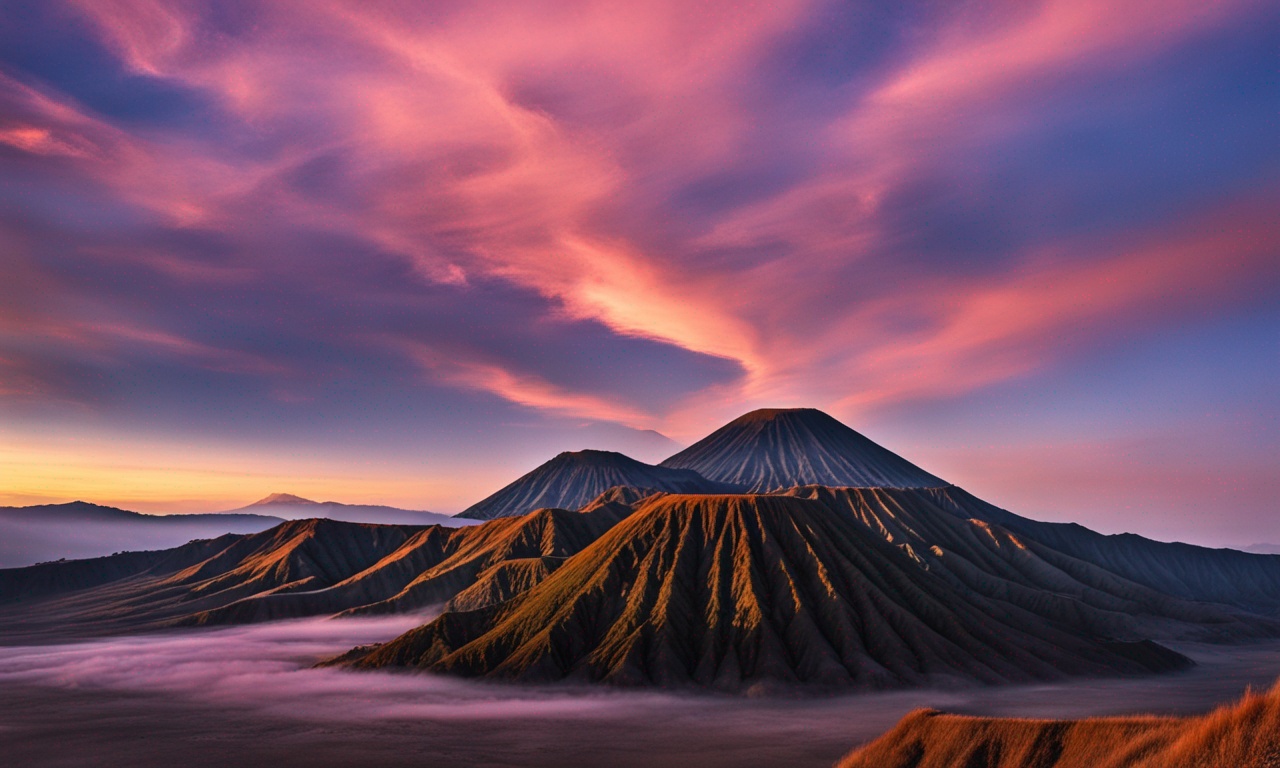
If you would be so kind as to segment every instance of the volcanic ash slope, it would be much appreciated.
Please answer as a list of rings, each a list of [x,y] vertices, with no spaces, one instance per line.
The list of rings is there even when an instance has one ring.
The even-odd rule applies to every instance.
[[[710,480],[731,484],[749,492],[767,492],[803,485],[903,488],[927,488],[947,486],[945,482],[874,442],[822,411],[809,408],[794,409],[763,409],[750,412],[725,425],[697,443],[661,462],[660,467],[693,470]]]
[[[286,522],[260,533],[193,541],[180,547],[153,552],[132,552],[95,559],[0,570],[0,633],[11,638],[25,634],[94,634],[159,628],[178,618],[217,608],[253,595],[316,592],[368,568],[401,547],[418,529],[405,526],[378,526],[314,519]]]
[[[1057,678],[1071,674],[1141,673],[1182,667],[1188,660],[1152,642],[1121,643],[1090,637],[1065,621],[1053,622],[1016,606],[959,590],[863,525],[816,500],[785,496],[726,495],[710,496],[663,495],[642,502],[637,511],[531,589],[503,603],[474,611],[449,613],[380,647],[355,650],[332,662],[361,668],[410,667],[474,677],[538,682],[565,680],[629,685],[704,686],[733,690],[787,687],[876,688],[959,680],[993,683]]]
[[[457,598],[456,605],[472,608],[503,601],[542,580],[567,557],[586,547],[630,511],[626,491],[614,491],[581,512],[547,509],[467,527],[368,525],[320,519],[287,522],[262,533],[193,542],[171,550],[119,554],[91,560],[56,563],[0,571],[0,635],[74,636],[176,625],[219,625],[328,614],[355,615],[387,614],[417,610]]]
[[[737,490],[724,484],[709,481],[694,471],[649,465],[616,452],[592,450],[562,453],[460,513],[459,517],[484,520],[525,514],[535,509],[546,508],[577,509],[587,504],[611,488],[619,486],[645,490],[678,493],[710,493]]]

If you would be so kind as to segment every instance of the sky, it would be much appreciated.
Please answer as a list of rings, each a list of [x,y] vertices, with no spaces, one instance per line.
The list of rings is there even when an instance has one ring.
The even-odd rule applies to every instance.
[[[274,493],[456,512],[563,449],[608,448],[654,462],[756,406],[817,406],[943,478],[1024,515],[1218,545],[1280,541],[1280,397],[1280,6],[1263,0],[1050,0],[1043,2],[512,2],[0,0],[0,505],[88,499],[150,512],[219,510]]]

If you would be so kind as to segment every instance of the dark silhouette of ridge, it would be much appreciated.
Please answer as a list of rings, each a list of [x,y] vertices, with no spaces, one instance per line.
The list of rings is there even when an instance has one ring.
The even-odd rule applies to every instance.
[[[264,523],[268,526],[279,523],[281,519],[267,514],[230,512],[220,513],[145,514],[115,507],[78,500],[73,502],[15,507],[0,507],[0,521],[45,522],[63,523],[72,522],[81,523],[126,521],[161,525],[172,525],[217,522],[222,524],[245,523]]]
[[[697,443],[661,462],[659,466],[693,470],[711,480],[732,484],[748,492],[766,492],[804,485],[905,488],[946,486],[945,482],[863,436],[820,410],[808,408],[793,409],[763,409],[750,412],[725,425]]]
[[[724,484],[712,482],[693,471],[667,468],[646,464],[616,452],[592,450],[562,453],[462,512],[459,517],[475,519],[487,519],[524,514],[534,509],[545,508],[578,509],[612,487],[621,486],[644,490],[683,493],[702,493],[721,492],[734,489]]]
[[[1093,564],[1123,578],[1178,598],[1234,605],[1249,610],[1274,615],[1280,607],[1280,555],[1248,553],[1230,549],[1209,548],[1178,542],[1160,542],[1134,534],[1103,535],[1076,523],[1048,523],[1025,518],[984,501],[955,486],[924,490],[943,508],[955,515],[995,523],[1070,557]]]

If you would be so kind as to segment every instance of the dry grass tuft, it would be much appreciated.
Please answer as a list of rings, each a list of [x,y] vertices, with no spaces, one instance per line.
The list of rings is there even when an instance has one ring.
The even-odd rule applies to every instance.
[[[1068,721],[980,718],[942,714],[928,709],[912,712],[881,738],[849,754],[839,764],[839,768],[1126,768],[1280,768],[1280,681],[1267,693],[1246,692],[1243,698],[1203,716],[1184,718],[1146,716]]]

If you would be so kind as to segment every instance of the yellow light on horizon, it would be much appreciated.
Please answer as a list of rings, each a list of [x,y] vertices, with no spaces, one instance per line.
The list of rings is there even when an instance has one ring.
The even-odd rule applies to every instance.
[[[449,512],[476,501],[476,478],[452,468],[429,478],[416,466],[339,459],[331,456],[294,455],[230,446],[197,447],[156,442],[122,442],[104,437],[74,438],[0,433],[0,504],[17,506],[82,500],[150,513],[223,511],[245,505],[274,492],[287,492],[315,500],[388,505]]]

